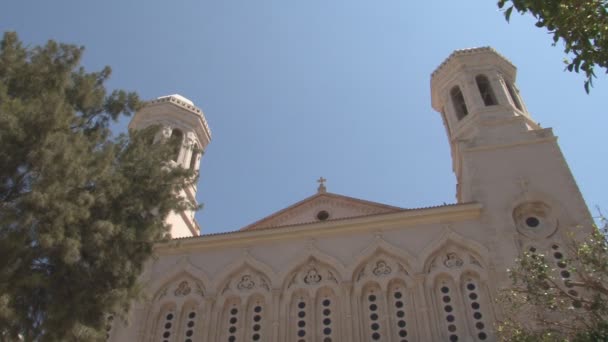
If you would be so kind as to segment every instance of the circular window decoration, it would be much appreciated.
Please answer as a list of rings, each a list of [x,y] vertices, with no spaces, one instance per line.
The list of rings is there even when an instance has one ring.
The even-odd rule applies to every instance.
[[[324,221],[328,219],[329,218],[329,214],[326,210],[322,210],[317,213],[316,218],[320,221]]]
[[[520,233],[526,236],[535,238],[546,237],[554,233],[558,227],[558,221],[555,214],[555,210],[545,203],[538,201],[530,201],[518,205],[513,211],[513,219],[517,229]]]
[[[531,216],[529,218],[528,216],[525,220],[526,225],[531,228],[535,228],[539,226],[540,225],[540,221],[537,217]]]

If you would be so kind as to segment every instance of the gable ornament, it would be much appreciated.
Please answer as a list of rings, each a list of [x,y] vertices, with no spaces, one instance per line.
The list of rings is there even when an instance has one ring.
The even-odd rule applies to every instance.
[[[461,267],[463,264],[463,260],[455,253],[447,253],[444,261],[444,265],[448,268],[454,268]]]
[[[180,282],[176,289],[175,288],[174,295],[177,297],[185,296],[189,294],[191,291],[190,285],[189,285],[187,281],[184,281]]]
[[[243,275],[241,279],[237,285],[237,289],[242,290],[240,291],[249,290],[254,289],[255,283],[250,275],[246,274],[247,275]]]
[[[321,281],[322,277],[321,276],[315,267],[311,267],[307,272],[305,276],[304,277],[304,282],[309,285],[313,285],[317,284]]]
[[[389,275],[392,271],[391,267],[383,260],[378,260],[380,261],[377,261],[372,273],[377,276],[382,276]]]

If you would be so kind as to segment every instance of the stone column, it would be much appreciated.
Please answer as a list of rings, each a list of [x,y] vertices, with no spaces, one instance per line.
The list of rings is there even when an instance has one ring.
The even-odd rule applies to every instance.
[[[431,327],[430,323],[433,319],[432,311],[429,308],[427,289],[425,285],[426,274],[422,273],[413,276],[414,282],[414,309],[416,321],[417,332],[418,334],[417,339],[422,341],[427,340],[437,340],[441,336],[434,336],[432,327]]]
[[[217,307],[217,300],[216,296],[207,296],[208,309],[207,310],[209,319],[205,320],[208,325],[206,325],[205,330],[207,333],[207,337],[209,341],[215,341],[219,339],[219,335],[220,331],[218,324],[219,324],[218,320],[219,320],[222,313],[221,307]]]
[[[353,320],[351,300],[353,287],[351,281],[345,281],[340,284],[340,301],[342,305],[341,311],[342,320],[341,329],[342,341],[354,341],[353,330],[354,329]]]
[[[279,333],[280,321],[282,316],[280,311],[281,309],[280,303],[281,295],[281,289],[277,289],[273,288],[271,291],[272,297],[271,301],[272,309],[271,339],[270,341],[278,342],[282,340],[279,339]]]

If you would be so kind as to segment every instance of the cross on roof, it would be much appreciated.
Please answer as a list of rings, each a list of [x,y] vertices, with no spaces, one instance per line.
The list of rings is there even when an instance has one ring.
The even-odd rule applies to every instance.
[[[322,193],[326,192],[326,188],[324,183],[327,181],[325,178],[321,177],[317,180],[318,184],[319,182],[318,193]]]

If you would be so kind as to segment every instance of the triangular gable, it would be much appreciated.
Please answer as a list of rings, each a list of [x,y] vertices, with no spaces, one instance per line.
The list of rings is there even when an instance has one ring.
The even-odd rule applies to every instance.
[[[252,230],[264,228],[278,227],[332,220],[358,217],[376,214],[390,213],[405,210],[402,208],[396,207],[340,195],[325,192],[316,194],[251,224],[240,230]],[[326,211],[327,215],[321,213]]]

